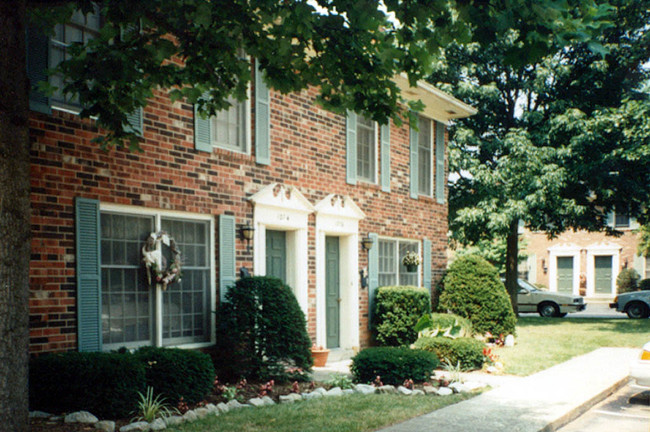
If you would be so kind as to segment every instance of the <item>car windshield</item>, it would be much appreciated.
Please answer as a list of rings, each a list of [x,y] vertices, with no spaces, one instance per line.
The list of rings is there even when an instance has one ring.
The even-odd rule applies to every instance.
[[[540,290],[527,281],[522,279],[518,279],[518,282],[520,286],[530,291],[538,291]]]

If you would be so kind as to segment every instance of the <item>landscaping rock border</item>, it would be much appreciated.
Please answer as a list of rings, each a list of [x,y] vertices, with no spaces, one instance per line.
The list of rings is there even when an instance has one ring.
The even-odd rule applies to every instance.
[[[327,390],[323,387],[319,387],[310,392],[298,394],[294,393],[279,396],[279,404],[290,403],[324,397],[338,397],[349,394],[398,394],[410,397],[430,395],[445,396],[457,393],[471,392],[486,387],[486,384],[475,382],[453,383],[448,387],[437,388],[432,386],[425,386],[423,390],[416,389],[412,390],[402,386],[397,387],[390,385],[385,385],[380,387],[364,384],[357,384],[351,389],[343,389],[336,387]],[[209,416],[216,416],[237,409],[269,406],[277,404],[269,396],[251,398],[247,403],[243,404],[234,399],[227,403],[210,404],[188,411],[181,416],[177,415],[157,419],[150,423],[141,421],[131,423],[120,428],[118,432],[151,431],[158,431],[163,430],[170,426],[176,425],[186,422],[190,423]],[[100,421],[88,411],[80,411],[68,414],[64,417],[66,423],[75,422],[80,422],[93,425],[97,429],[103,432],[115,432],[115,422],[106,420]],[[61,420],[61,416],[56,416],[40,411],[32,411],[29,418],[46,418],[51,421]]]

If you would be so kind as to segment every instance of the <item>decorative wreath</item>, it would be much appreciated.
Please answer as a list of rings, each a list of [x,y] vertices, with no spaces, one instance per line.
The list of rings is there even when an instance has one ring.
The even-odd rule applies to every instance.
[[[165,231],[161,231],[150,234],[142,248],[142,259],[147,271],[148,282],[150,286],[154,283],[162,285],[162,289],[166,290],[168,284],[181,281],[182,274],[181,269],[181,253],[176,244],[175,240]],[[167,260],[162,253],[162,244],[169,246],[172,255],[171,260],[168,266]]]

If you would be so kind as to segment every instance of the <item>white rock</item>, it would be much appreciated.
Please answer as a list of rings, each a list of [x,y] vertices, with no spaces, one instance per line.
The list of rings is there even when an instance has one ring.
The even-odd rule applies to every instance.
[[[270,406],[275,404],[274,400],[271,397],[267,396],[263,396],[261,399],[264,401],[265,405]]]
[[[29,414],[29,418],[48,418],[52,417],[52,414],[46,412],[35,410],[37,411],[30,411]]]
[[[467,391],[472,391],[486,387],[486,384],[479,382],[474,381],[464,382],[465,387],[469,390]]]
[[[165,418],[164,420],[167,426],[173,426],[181,424],[184,422],[184,418],[182,416],[174,415],[175,416],[170,416]]]
[[[470,391],[469,388],[462,383],[458,382],[455,382],[449,385],[449,386],[454,392],[459,393],[468,392]]]
[[[237,409],[247,407],[247,406],[250,407],[250,405],[242,404],[235,399],[233,399],[227,403],[227,406],[231,409]]]
[[[425,395],[424,391],[422,390],[416,389],[412,391],[412,395],[415,396],[420,396]]]
[[[397,393],[404,395],[412,395],[413,391],[403,386],[399,386],[397,389]]]
[[[344,389],[343,392],[344,395],[348,395],[353,394],[356,392],[352,389]]]
[[[303,398],[301,396],[294,393],[292,393],[288,395],[280,395],[279,397],[279,401],[281,404],[292,403],[297,402],[295,401],[300,400]],[[297,400],[296,397],[295,396],[297,396]]]
[[[205,407],[211,415],[218,415],[219,413],[218,407],[211,403],[209,403],[205,405]]]
[[[312,391],[312,393],[320,393],[321,395],[325,395],[327,392],[327,390],[322,387],[319,387]]]
[[[442,396],[446,396],[451,395],[454,393],[453,390],[447,387],[442,387],[438,389],[438,395]]]
[[[127,432],[140,431],[144,432],[149,430],[150,426],[148,422],[136,422],[124,426],[120,428],[120,432]]]
[[[397,391],[395,387],[391,385],[385,385],[377,388],[377,392],[379,393],[386,394],[392,394],[397,393]]]
[[[366,384],[357,384],[354,389],[357,393],[360,393],[365,395],[369,394],[373,394],[376,392],[376,388],[374,386]]]
[[[505,347],[514,347],[515,343],[515,339],[513,335],[510,335],[506,336],[504,344]]]
[[[188,410],[183,416],[184,420],[187,422],[193,422],[199,419],[197,415],[193,410]]]
[[[314,399],[318,398],[323,397],[323,394],[319,392],[315,392],[314,390],[314,392],[302,394],[303,399],[308,400]]]
[[[104,432],[114,432],[115,430],[115,422],[113,421],[103,420],[105,421],[100,421],[95,423],[94,426],[95,428]]]
[[[198,418],[201,419],[207,417],[210,413],[208,409],[204,407],[198,407],[200,408],[196,408],[194,411]]]
[[[344,394],[341,388],[339,387],[334,387],[332,388],[324,394],[324,396],[329,397],[336,397],[341,396]]]
[[[429,385],[428,386],[424,386],[423,389],[424,394],[429,395],[438,395],[438,390],[436,387]]]
[[[486,368],[486,372],[488,373],[495,374],[499,372],[498,368],[494,366],[489,366]]]
[[[230,409],[230,407],[226,404],[222,402],[221,401],[218,405],[217,403],[217,409],[218,409],[220,413],[225,413],[229,411]]]
[[[254,407],[261,407],[265,405],[265,402],[260,398],[253,398],[248,401],[248,404],[252,405]]]
[[[166,429],[166,424],[163,419],[159,418],[156,419],[150,423],[150,430],[154,431],[158,431]]]
[[[66,423],[90,423],[94,424],[94,423],[98,422],[98,418],[93,415],[87,411],[80,411],[74,412],[69,414],[65,416],[64,421]]]

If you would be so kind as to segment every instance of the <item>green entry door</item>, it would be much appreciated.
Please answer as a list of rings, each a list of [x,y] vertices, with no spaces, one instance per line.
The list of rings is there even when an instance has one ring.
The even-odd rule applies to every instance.
[[[340,331],[339,327],[340,317],[340,296],[339,273],[339,237],[326,237],[326,338],[327,348],[336,348],[340,346]]]
[[[567,292],[571,293],[573,290],[573,257],[557,257],[557,288],[559,292]]]
[[[596,294],[612,294],[612,256],[594,256],[595,272],[595,290]]]
[[[266,276],[274,276],[282,280],[286,283],[286,232],[282,231],[266,230]]]

